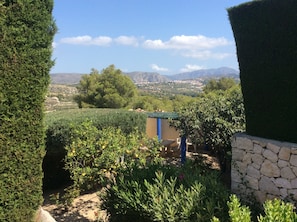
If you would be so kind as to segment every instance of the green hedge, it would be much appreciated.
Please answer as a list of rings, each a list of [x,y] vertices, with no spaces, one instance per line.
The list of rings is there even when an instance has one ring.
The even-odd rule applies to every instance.
[[[147,115],[143,113],[112,109],[77,109],[75,110],[68,110],[50,113],[46,114],[46,122],[47,126],[46,149],[47,153],[44,159],[43,165],[44,175],[44,189],[56,188],[68,182],[69,182],[69,173],[64,170],[64,160],[66,153],[65,146],[71,143],[70,142],[71,129],[70,124],[79,124],[85,122],[86,119],[90,120],[97,129],[102,129],[112,127],[120,128],[125,135],[128,135],[133,132],[137,128],[140,133],[146,133],[146,123]]]
[[[43,105],[45,96],[50,79],[49,72],[53,64],[51,60],[52,42],[56,29],[52,16],[53,0],[38,0],[34,1],[28,0],[8,0],[0,2],[0,86],[1,90],[0,95],[0,221],[31,221],[36,211],[43,201],[42,194],[42,160],[45,153],[44,148],[44,142],[45,134],[43,122]]]
[[[296,27],[297,19],[297,0],[256,0],[228,9],[229,17],[236,42],[238,59],[240,70],[240,75],[244,100],[246,116],[246,129],[248,134],[256,136],[280,140],[284,141],[297,142],[297,105],[296,101],[297,89],[297,46],[296,41],[297,31]]]

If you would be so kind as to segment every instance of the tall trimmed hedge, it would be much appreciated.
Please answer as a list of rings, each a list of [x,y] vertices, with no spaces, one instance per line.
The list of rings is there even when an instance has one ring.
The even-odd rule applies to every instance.
[[[43,105],[49,81],[49,71],[53,64],[51,60],[52,46],[52,42],[56,29],[52,16],[53,0],[0,0],[0,112],[0,221],[31,221],[35,213],[42,201],[42,161],[45,153],[44,144],[45,132],[43,122]]]
[[[297,104],[296,100],[297,92],[297,30],[296,26],[297,22],[297,0],[256,0],[228,9],[228,12],[236,43],[242,88],[244,99],[246,118],[246,130],[248,134],[256,136],[292,142],[297,142]]]

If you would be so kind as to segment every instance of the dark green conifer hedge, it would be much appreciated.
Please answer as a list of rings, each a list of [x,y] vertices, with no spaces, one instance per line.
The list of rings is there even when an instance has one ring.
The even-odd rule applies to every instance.
[[[53,64],[51,58],[53,37],[56,31],[56,27],[52,16],[53,0],[0,0],[0,112],[0,221],[31,221],[35,213],[42,201],[42,161],[45,153],[44,148],[45,131],[43,121],[43,105],[50,78],[49,71]]]
[[[236,43],[240,74],[246,114],[246,130],[248,134],[268,138],[284,141],[297,142],[297,69],[297,0],[256,0],[228,9],[228,12]]]

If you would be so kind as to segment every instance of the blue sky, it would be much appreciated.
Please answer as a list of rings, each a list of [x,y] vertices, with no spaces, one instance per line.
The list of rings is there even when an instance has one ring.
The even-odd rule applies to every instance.
[[[55,37],[53,45],[54,49],[53,54],[55,64],[50,73],[83,73],[87,74],[94,68],[100,71],[112,64],[124,72],[140,71],[151,72],[157,72],[164,75],[168,75],[201,69],[216,68],[227,66],[238,70],[235,42],[226,9],[248,1],[246,0],[55,0],[53,15],[59,30]]]

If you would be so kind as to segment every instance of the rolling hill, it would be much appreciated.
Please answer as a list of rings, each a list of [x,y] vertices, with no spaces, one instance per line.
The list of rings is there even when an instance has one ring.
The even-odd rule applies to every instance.
[[[190,72],[186,72],[168,76],[165,76],[173,80],[188,80],[200,78],[213,78],[228,77],[235,78],[239,77],[239,72],[236,70],[231,68],[225,67],[219,67],[221,68],[213,69],[203,69]]]
[[[222,67],[214,69],[203,69],[190,72],[186,72],[173,75],[162,75],[158,73],[154,72],[135,72],[123,73],[128,76],[137,84],[146,82],[157,83],[161,83],[179,80],[181,81],[183,80],[206,79],[214,78],[229,77],[239,79],[239,72],[234,69],[226,67]],[[71,85],[78,84],[83,74],[75,73],[52,73],[51,76],[51,83],[56,84]]]

